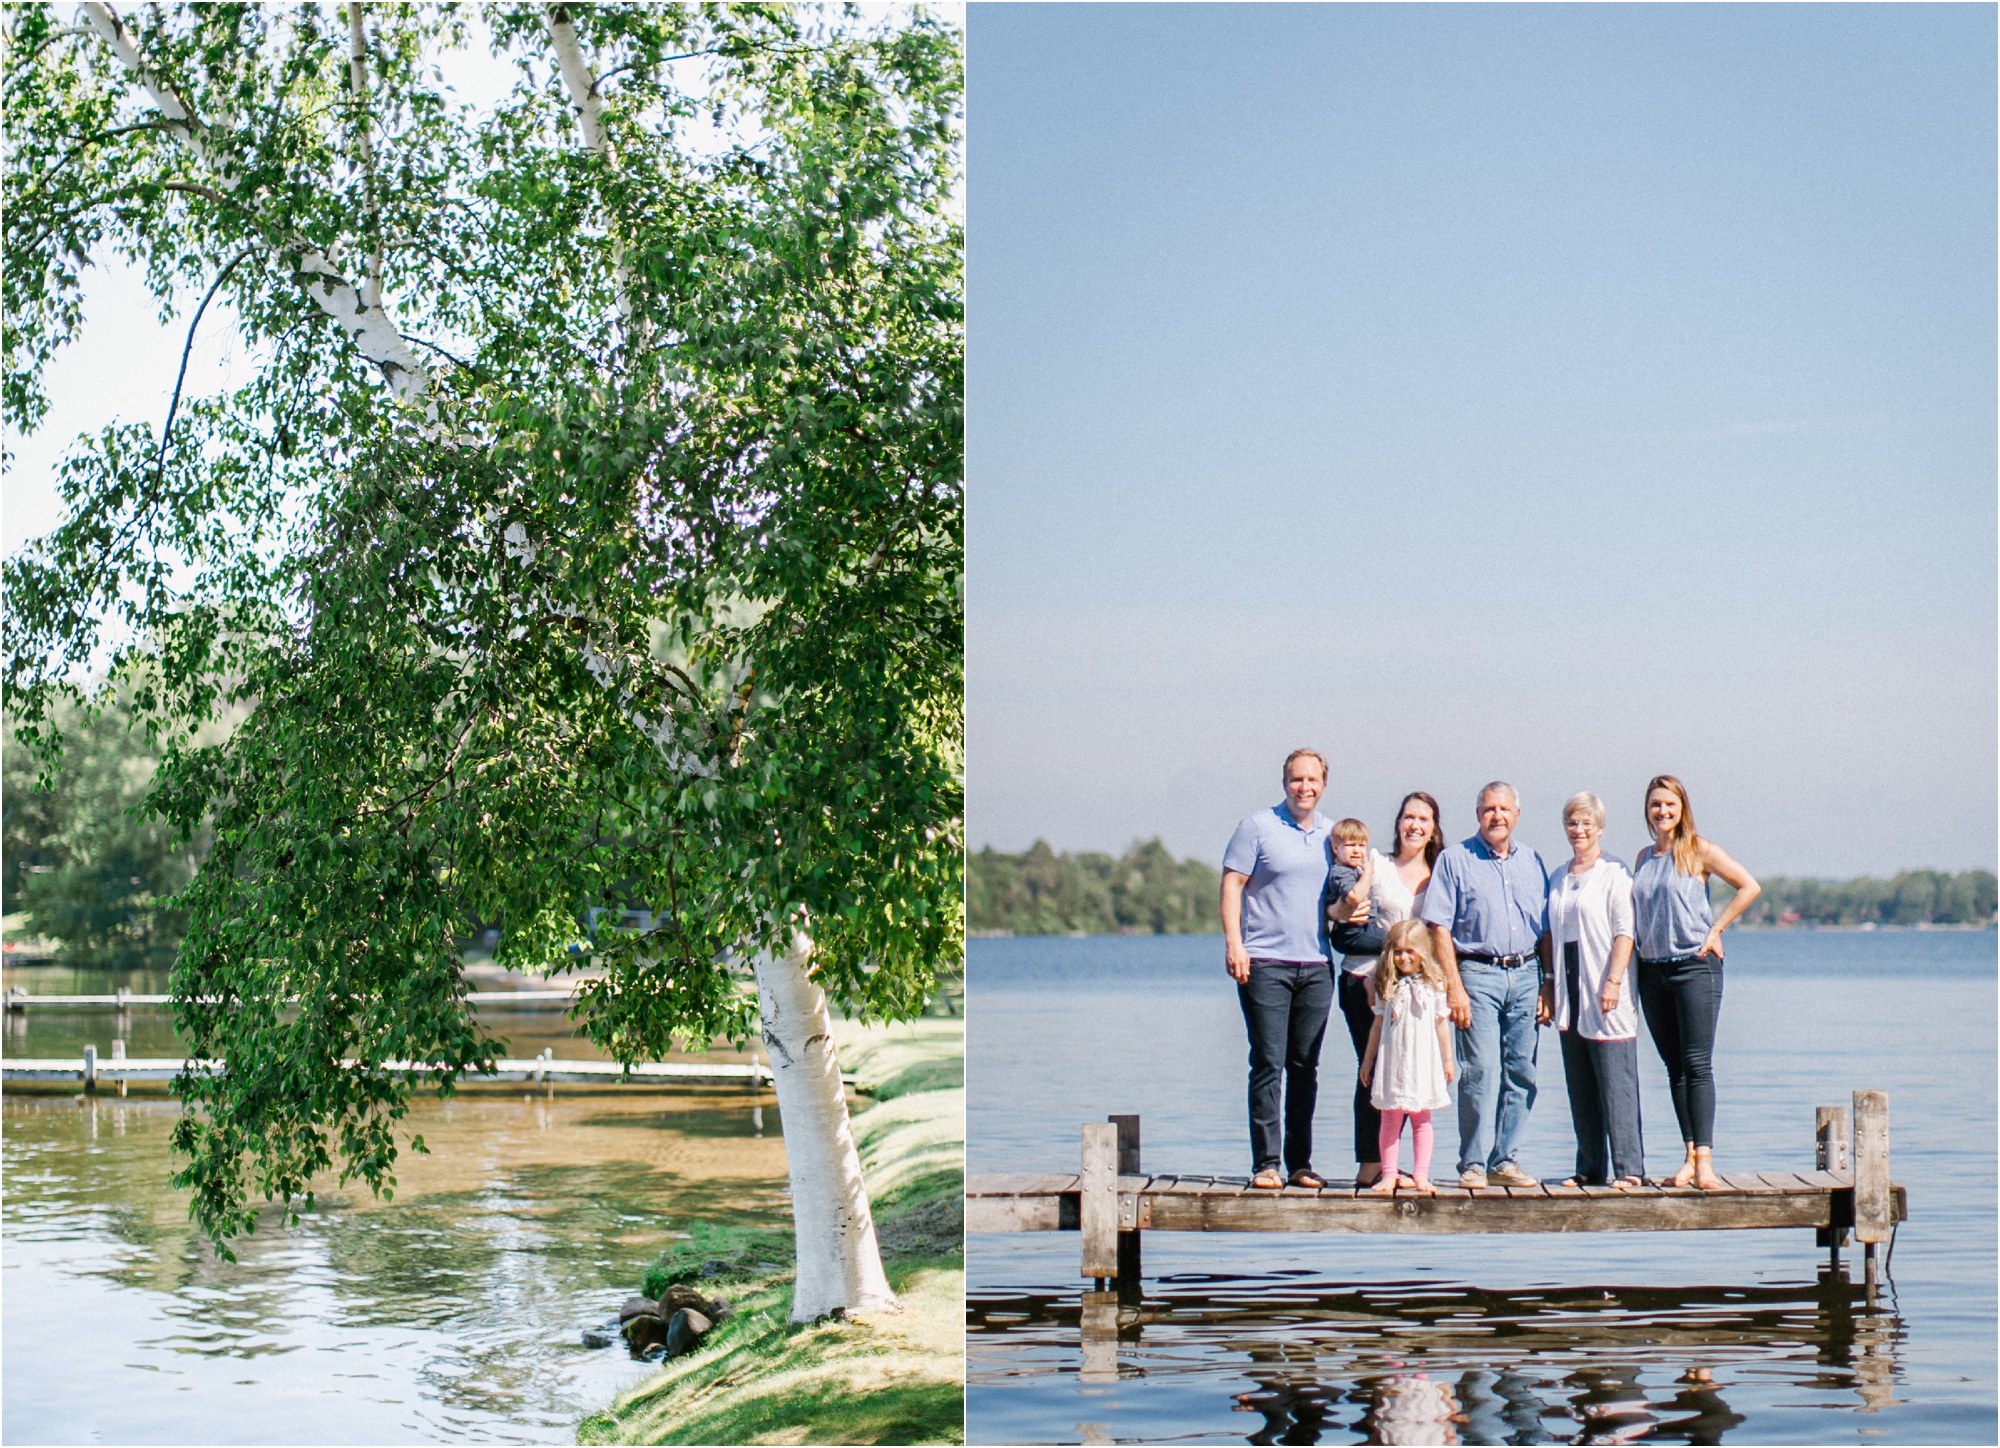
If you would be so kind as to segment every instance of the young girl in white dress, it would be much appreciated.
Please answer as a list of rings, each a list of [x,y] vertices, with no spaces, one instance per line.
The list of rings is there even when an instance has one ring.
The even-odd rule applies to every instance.
[[[1436,1194],[1428,1175],[1433,1143],[1431,1112],[1448,1104],[1456,1072],[1443,969],[1431,951],[1428,928],[1417,920],[1404,920],[1389,927],[1375,977],[1375,1013],[1360,1074],[1363,1085],[1372,1084],[1370,1101],[1383,1113],[1380,1140],[1382,1175],[1370,1191],[1389,1195],[1398,1185],[1397,1160],[1404,1121],[1411,1125],[1414,1176],[1401,1183],[1424,1195]]]

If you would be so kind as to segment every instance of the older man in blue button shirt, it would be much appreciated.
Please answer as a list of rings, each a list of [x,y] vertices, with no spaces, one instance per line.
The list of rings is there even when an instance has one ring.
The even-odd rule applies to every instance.
[[[1449,1007],[1458,1031],[1459,1078],[1460,1185],[1477,1190],[1490,1184],[1533,1186],[1536,1182],[1515,1160],[1519,1138],[1536,1095],[1537,1028],[1553,1014],[1546,907],[1547,873],[1537,853],[1512,839],[1520,808],[1514,787],[1497,780],[1481,790],[1477,804],[1478,834],[1443,851],[1435,864],[1420,918],[1427,924],[1446,975]]]
[[[1282,770],[1286,801],[1242,820],[1224,853],[1221,904],[1228,974],[1235,980],[1250,1040],[1249,1114],[1255,1188],[1268,1189],[1325,1184],[1311,1169],[1312,1123],[1316,1100],[1316,1069],[1334,991],[1320,897],[1331,866],[1330,825],[1315,810],[1326,783],[1325,759],[1303,748],[1289,755]]]

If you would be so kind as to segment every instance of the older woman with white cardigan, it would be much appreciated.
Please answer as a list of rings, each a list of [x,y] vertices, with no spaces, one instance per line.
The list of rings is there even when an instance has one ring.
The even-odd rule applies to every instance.
[[[1573,857],[1566,868],[1550,872],[1548,918],[1555,974],[1555,1013],[1577,1146],[1575,1175],[1567,1185],[1610,1185],[1627,1189],[1644,1185],[1637,1051],[1638,1017],[1629,971],[1634,946],[1633,881],[1622,864],[1600,854],[1606,812],[1598,797],[1585,791],[1569,799],[1562,814]]]

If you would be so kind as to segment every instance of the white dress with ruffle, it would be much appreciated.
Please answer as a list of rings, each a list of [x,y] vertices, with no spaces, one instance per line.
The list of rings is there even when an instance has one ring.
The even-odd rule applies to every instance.
[[[1377,1110],[1425,1111],[1441,1109],[1451,1102],[1438,1035],[1438,1023],[1447,1016],[1445,991],[1420,977],[1405,977],[1389,999],[1373,1008],[1382,1021],[1370,1099]]]

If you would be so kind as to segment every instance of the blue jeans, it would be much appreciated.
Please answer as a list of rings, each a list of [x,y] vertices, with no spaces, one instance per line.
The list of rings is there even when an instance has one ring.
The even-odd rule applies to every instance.
[[[1459,1170],[1491,1170],[1516,1160],[1516,1149],[1529,1112],[1536,1098],[1537,1008],[1541,974],[1532,962],[1512,969],[1461,959],[1459,965],[1462,984],[1471,1001],[1471,1027],[1455,1033],[1460,1072],[1457,1103],[1460,1137]]]
[[[1676,1117],[1685,1145],[1713,1147],[1715,1097],[1712,1056],[1724,980],[1722,957],[1706,955],[1659,960],[1643,959],[1637,962],[1637,997],[1654,1043],[1667,1069]]]
[[[1254,1172],[1278,1168],[1281,1159],[1288,1175],[1311,1166],[1313,1116],[1316,1104],[1318,1060],[1334,994],[1330,967],[1324,962],[1305,963],[1252,960],[1250,980],[1237,986],[1250,1041],[1248,1101]]]

